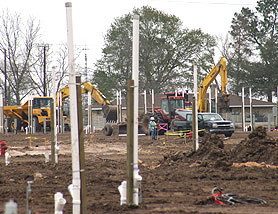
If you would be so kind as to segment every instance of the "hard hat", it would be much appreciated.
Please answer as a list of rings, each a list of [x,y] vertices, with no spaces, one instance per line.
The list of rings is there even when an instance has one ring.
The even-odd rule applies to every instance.
[[[150,120],[155,120],[155,118],[153,117],[151,117]]]

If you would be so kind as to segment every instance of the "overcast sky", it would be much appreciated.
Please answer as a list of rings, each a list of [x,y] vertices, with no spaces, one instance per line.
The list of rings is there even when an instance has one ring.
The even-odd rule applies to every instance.
[[[44,42],[50,44],[55,45],[67,42],[66,27],[66,13],[65,2],[72,2],[73,20],[73,35],[75,45],[86,45],[87,49],[89,68],[94,62],[101,57],[101,49],[104,43],[103,38],[114,19],[122,16],[132,11],[133,7],[140,7],[144,5],[148,5],[164,12],[175,15],[180,18],[184,26],[190,29],[195,29],[200,28],[206,33],[213,35],[221,35],[225,36],[230,29],[230,24],[235,12],[240,12],[242,7],[248,7],[252,9],[256,6],[256,0],[165,0],[101,0],[97,1],[91,0],[74,0],[70,1],[60,0],[49,0],[45,1],[37,0],[0,0],[2,11],[7,9],[11,12],[17,12],[26,17],[32,16],[39,20],[41,25]]]

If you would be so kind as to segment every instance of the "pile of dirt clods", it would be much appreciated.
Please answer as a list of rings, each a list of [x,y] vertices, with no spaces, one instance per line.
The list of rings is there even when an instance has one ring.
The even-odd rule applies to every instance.
[[[242,141],[235,147],[231,150],[231,157],[230,157],[233,161],[234,162],[244,163],[245,162],[257,162],[259,163],[264,162],[268,164],[277,165],[278,165],[278,140],[271,137],[267,135],[266,129],[263,127],[258,127],[257,129],[249,134],[248,138]]]
[[[218,135],[212,134],[207,134],[202,138],[200,138],[199,147],[198,151],[182,152],[180,151],[172,153],[166,154],[161,164],[165,164],[170,165],[181,162],[201,166],[218,168],[227,169],[233,165],[233,163],[257,162],[259,163],[263,162],[269,164],[278,165],[278,141],[268,136],[264,127],[258,127],[255,131],[251,132],[248,137],[230,150],[225,150],[223,141]]]

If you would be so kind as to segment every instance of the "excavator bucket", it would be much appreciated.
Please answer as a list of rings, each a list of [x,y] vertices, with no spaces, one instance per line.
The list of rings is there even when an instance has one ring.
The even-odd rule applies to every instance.
[[[229,98],[229,94],[223,94],[221,98],[220,96],[220,101],[219,105],[221,106],[218,106],[222,109],[223,109],[227,110],[229,107],[229,103],[230,99]]]
[[[105,117],[107,122],[117,122],[117,105],[105,105],[102,110],[104,114],[104,118]]]

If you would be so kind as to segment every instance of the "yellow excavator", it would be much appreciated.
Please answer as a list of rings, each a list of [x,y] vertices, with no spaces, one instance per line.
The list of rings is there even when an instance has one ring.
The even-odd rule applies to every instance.
[[[219,73],[220,73],[221,79],[221,88],[222,94],[221,103],[223,108],[227,108],[228,106],[229,98],[229,94],[228,94],[226,89],[227,83],[227,72],[226,59],[223,57],[221,57],[220,61],[216,64],[210,72],[204,79],[200,85],[199,89],[198,98],[198,111],[201,112],[205,112],[207,111],[207,107],[206,103],[207,103],[206,97],[207,89],[216,78]]]
[[[103,95],[101,91],[95,87],[92,83],[88,82],[84,82],[82,83],[81,84],[81,92],[82,94],[90,92],[93,99],[102,106],[102,110],[106,119],[106,121],[111,121],[116,122],[117,120],[117,107],[116,105],[112,105],[108,98],[104,95]],[[58,106],[59,97],[59,94],[62,94],[62,98],[63,102],[68,96],[69,98],[69,85],[66,86],[58,91],[56,95],[56,102]]]

